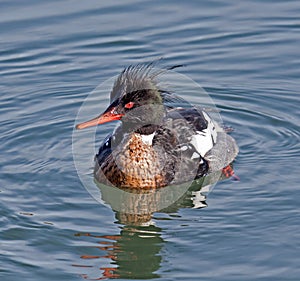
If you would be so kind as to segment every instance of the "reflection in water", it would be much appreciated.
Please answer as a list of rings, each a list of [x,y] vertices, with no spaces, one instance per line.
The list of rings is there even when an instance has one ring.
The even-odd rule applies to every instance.
[[[162,259],[161,252],[164,242],[161,236],[162,229],[154,225],[152,218],[153,212],[158,211],[165,213],[175,213],[180,208],[199,208],[206,207],[205,194],[209,192],[214,182],[220,179],[220,174],[217,174],[194,182],[183,194],[176,189],[178,187],[173,187],[170,195],[167,189],[163,188],[160,192],[147,192],[142,194],[134,192],[126,192],[101,185],[98,185],[101,190],[103,199],[107,203],[114,209],[118,224],[123,225],[119,234],[103,235],[94,235],[87,233],[80,233],[75,235],[84,239],[92,239],[92,243],[97,245],[90,248],[90,252],[81,254],[81,263],[73,266],[80,267],[84,271],[80,274],[84,279],[93,280],[112,279],[116,278],[135,279],[151,279],[160,277],[157,272],[160,268]]]
[[[99,255],[82,255],[81,258],[85,260],[90,259],[97,260],[96,266],[84,265],[73,265],[79,267],[84,267],[86,271],[91,272],[90,274],[86,273],[80,274],[84,279],[95,280],[100,280],[108,278],[149,279],[160,277],[155,273],[160,267],[161,260],[160,251],[163,244],[163,240],[161,237],[161,229],[152,225],[146,227],[138,226],[124,226],[119,235],[110,236],[108,235],[100,236],[88,234],[77,234],[77,236],[87,236],[92,237],[94,243],[100,244],[100,246],[95,246],[99,251]],[[102,266],[108,258],[110,261],[108,266]],[[94,269],[98,269],[95,274]]]
[[[221,171],[217,171],[195,181],[191,183],[169,186],[158,189],[142,190],[131,189],[127,190],[101,184],[97,182],[96,183],[100,190],[101,190],[102,200],[109,204],[113,210],[117,213],[117,218],[120,223],[127,225],[144,225],[151,222],[152,214],[156,212],[165,212],[163,213],[175,212],[180,208],[192,207],[193,208],[200,208],[206,206],[205,199],[206,194],[211,190],[217,181],[226,177]]]

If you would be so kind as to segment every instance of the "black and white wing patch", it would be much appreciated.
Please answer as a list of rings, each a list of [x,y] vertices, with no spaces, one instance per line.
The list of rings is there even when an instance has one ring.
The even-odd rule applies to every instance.
[[[101,165],[111,153],[111,144],[113,136],[110,134],[105,138],[98,151],[98,152],[95,157],[95,161],[97,159],[99,165]]]
[[[195,148],[199,154],[203,157],[205,156],[207,152],[211,150],[216,143],[217,139],[217,133],[216,128],[212,120],[207,114],[207,113],[203,111],[202,113],[204,118],[207,122],[207,126],[206,128],[201,130],[202,131],[197,131],[195,132],[197,133],[192,136],[191,143]]]

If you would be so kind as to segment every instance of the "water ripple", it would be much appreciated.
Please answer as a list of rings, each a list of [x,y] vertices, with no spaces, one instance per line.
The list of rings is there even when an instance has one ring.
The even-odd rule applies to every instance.
[[[277,94],[276,91],[266,93],[266,90],[248,89],[222,89],[210,89],[217,98],[224,116],[225,121],[234,127],[240,148],[240,155],[246,163],[275,163],[280,161],[287,164],[293,159],[299,158],[300,148],[300,137],[299,116],[293,115],[293,108],[297,102],[297,93],[286,93],[283,101],[281,95]],[[229,116],[228,120],[225,116]]]

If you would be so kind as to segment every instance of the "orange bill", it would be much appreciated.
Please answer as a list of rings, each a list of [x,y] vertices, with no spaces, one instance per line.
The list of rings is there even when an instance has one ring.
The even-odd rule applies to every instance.
[[[99,116],[90,120],[76,125],[76,129],[84,129],[92,126],[96,126],[105,123],[110,122],[116,120],[120,120],[123,116],[123,114],[118,114],[115,112],[115,108],[113,108],[108,111],[105,112]]]

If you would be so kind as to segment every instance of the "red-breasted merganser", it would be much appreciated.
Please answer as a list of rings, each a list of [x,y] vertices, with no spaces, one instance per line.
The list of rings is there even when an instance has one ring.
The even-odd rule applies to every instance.
[[[130,66],[124,69],[115,82],[110,95],[110,106],[99,116],[86,122],[76,125],[78,130],[116,120],[122,121],[112,134],[108,135],[101,145],[98,153],[95,157],[95,164],[94,175],[97,181],[122,188],[142,189],[157,188],[189,181],[202,177],[211,171],[220,170],[230,164],[238,154],[238,148],[235,142],[204,110],[190,104],[186,101],[173,93],[160,89],[156,79],[163,71],[154,69],[152,64]],[[178,66],[167,69],[172,69]]]

